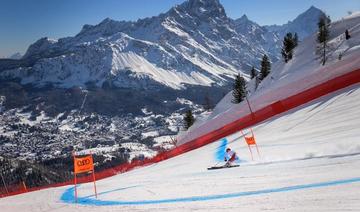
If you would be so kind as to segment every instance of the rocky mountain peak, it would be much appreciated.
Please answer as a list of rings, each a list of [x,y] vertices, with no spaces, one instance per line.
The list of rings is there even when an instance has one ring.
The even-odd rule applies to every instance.
[[[27,58],[28,57],[36,54],[40,54],[41,52],[45,51],[53,44],[57,42],[57,40],[51,39],[47,37],[42,37],[44,38],[41,38],[31,45],[30,45],[28,49],[23,57],[23,58]]]
[[[238,19],[237,20],[237,21],[242,22],[249,21],[249,20],[246,14],[245,14]]]
[[[225,11],[224,7],[220,4],[219,0],[189,0],[180,5],[181,8],[192,14],[194,14],[200,16],[212,16],[210,17],[215,18],[217,17],[222,18],[227,17]]]
[[[290,32],[294,33],[296,32],[301,40],[302,40],[309,35],[315,32],[319,18],[326,15],[323,11],[318,8],[311,6],[310,8],[298,16],[292,21],[290,21],[286,24],[282,25],[278,25],[266,26],[267,29],[273,32],[274,32],[278,33],[279,37],[283,37],[286,33]]]
[[[314,6],[311,6],[308,10],[303,13],[322,13],[324,12],[320,9]]]
[[[321,10],[320,9],[313,6],[310,7],[310,8],[301,14],[297,17],[295,18],[293,22],[300,21],[302,21],[311,19],[317,19],[322,16],[325,16],[325,13]]]
[[[239,18],[234,20],[234,22],[237,27],[244,28],[250,27],[254,25],[254,26],[259,27],[261,27],[258,24],[252,21],[244,14],[244,15]],[[244,29],[243,29],[241,30],[246,30]]]
[[[259,60],[265,52],[274,61],[278,59],[281,42],[279,42],[278,35],[288,32],[297,32],[300,38],[308,35],[316,30],[318,16],[312,21],[291,22],[286,26],[272,32],[252,21],[245,15],[236,20],[228,18],[223,7],[218,0],[188,0],[183,3],[172,8],[166,13],[136,21],[116,21],[108,18],[95,25],[85,25],[79,34],[73,37],[63,38],[58,41],[43,38],[32,44],[23,59],[31,62],[27,70],[3,72],[3,76],[9,78],[23,78],[22,83],[42,84],[55,84],[60,87],[84,86],[90,82],[98,86],[110,85],[115,87],[138,88],[148,88],[169,87],[175,89],[185,89],[190,85],[210,86],[215,85],[223,86],[240,70],[246,73],[253,64],[257,65]],[[13,66],[0,61],[0,70],[8,70],[24,66],[19,62],[15,61]],[[310,12],[315,13],[319,9],[311,7]],[[27,71],[31,73],[37,73],[32,77]],[[299,16],[298,20],[304,20]]]
[[[96,25],[87,25],[89,24],[84,25],[82,29],[79,34],[75,35],[78,37],[82,37],[82,36],[99,34],[103,36],[108,36],[113,34],[117,32],[119,32],[123,30],[127,27],[132,24],[132,22],[124,21],[118,21],[108,18],[106,18],[98,24]]]

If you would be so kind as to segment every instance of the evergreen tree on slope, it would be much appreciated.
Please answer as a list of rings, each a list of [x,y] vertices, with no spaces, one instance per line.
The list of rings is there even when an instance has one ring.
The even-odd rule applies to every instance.
[[[193,115],[191,110],[189,110],[185,113],[184,118],[184,126],[186,130],[190,128],[192,126],[195,121],[195,119]]]
[[[262,80],[267,77],[267,76],[270,72],[271,66],[268,56],[265,54],[262,59],[261,64],[260,76],[259,79]]]
[[[285,37],[284,38],[283,43],[283,47],[281,51],[282,56],[284,59],[285,63],[286,63],[292,59],[293,55],[293,51],[297,45],[298,40],[297,35],[298,34],[293,35],[292,33],[287,33]]]
[[[244,78],[242,76],[238,75],[237,75],[235,79],[232,95],[233,95],[233,99],[232,102],[237,104],[243,101],[243,100],[246,96],[246,82]]]
[[[317,48],[319,48],[318,49],[317,53],[321,55],[321,59],[322,65],[325,65],[326,61],[326,52],[328,47],[327,43],[329,39],[329,33],[330,35],[329,29],[330,19],[327,17],[320,17],[318,24],[318,27],[317,40],[319,44]]]

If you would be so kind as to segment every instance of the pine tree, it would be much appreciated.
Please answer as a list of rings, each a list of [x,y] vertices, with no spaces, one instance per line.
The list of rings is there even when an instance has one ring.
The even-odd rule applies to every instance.
[[[317,40],[320,45],[318,47],[319,52],[321,53],[321,57],[322,65],[325,65],[326,61],[326,54],[327,46],[327,42],[329,39],[329,31],[328,26],[330,22],[330,19],[327,17],[320,17],[318,24],[318,29]]]
[[[195,119],[193,115],[191,110],[189,110],[185,113],[184,118],[184,125],[186,130],[190,128],[193,124],[195,121]]]
[[[284,38],[283,43],[283,47],[281,51],[281,53],[284,59],[285,63],[292,59],[293,55],[293,51],[294,49],[297,45],[298,41],[297,34],[293,35],[292,33],[287,33],[285,37]]]
[[[262,80],[270,73],[271,66],[268,56],[265,54],[262,59],[261,66],[260,75],[259,79]]]
[[[254,66],[253,66],[250,72],[250,75],[251,79],[255,79],[253,78],[257,77],[257,72]]]
[[[232,91],[233,98],[232,102],[237,104],[243,101],[243,100],[246,96],[246,82],[244,78],[242,76],[238,75],[237,75],[235,79],[235,80],[233,88],[233,93]]]
[[[346,29],[345,34],[346,41],[347,40],[351,38],[351,37],[349,33],[348,29]]]

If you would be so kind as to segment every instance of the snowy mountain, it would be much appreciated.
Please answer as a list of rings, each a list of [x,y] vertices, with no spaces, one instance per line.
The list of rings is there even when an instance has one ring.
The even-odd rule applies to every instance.
[[[272,32],[250,20],[245,16],[236,20],[227,17],[225,10],[218,0],[188,0],[164,13],[150,18],[141,19],[135,22],[117,21],[108,18],[96,25],[85,25],[76,36],[57,39],[43,38],[30,45],[22,59],[0,59],[0,153],[7,157],[42,163],[68,157],[72,149],[81,150],[92,149],[100,154],[106,153],[106,157],[102,157],[99,167],[107,167],[115,161],[131,160],[142,154],[149,156],[174,146],[174,137],[182,127],[183,114],[190,109],[196,117],[210,112],[204,110],[205,99],[211,100],[212,104],[216,103],[230,90],[234,76],[241,73],[248,79],[248,72],[252,66],[258,67],[260,59],[266,53],[274,61],[279,59],[281,40],[277,34]]]
[[[97,181],[98,194],[95,198],[93,183],[84,183],[77,187],[78,202],[75,202],[75,190],[73,185],[49,188],[38,191],[0,199],[0,206],[4,212],[33,211],[43,210],[64,212],[73,210],[90,212],[115,211],[266,211],[345,211],[358,211],[360,199],[360,153],[359,136],[360,114],[358,110],[360,103],[360,80],[356,77],[352,84],[279,114],[252,126],[259,149],[259,156],[255,149],[253,160],[244,139],[244,135],[239,131],[228,135],[200,148],[194,149],[176,157]],[[260,108],[279,99],[271,99],[277,96],[285,98],[329,80],[355,72],[359,77],[360,61],[360,13],[331,24],[330,29],[332,33],[330,43],[335,49],[329,50],[329,60],[323,67],[315,54],[314,40],[315,35],[301,42],[292,61],[286,64],[280,61],[275,65],[276,69],[251,96],[250,101]],[[216,106],[215,115],[228,123],[232,120],[248,114],[242,105],[226,107],[229,103],[226,97]],[[229,147],[238,154],[239,159],[233,163],[241,165],[236,168],[208,171],[206,167],[224,165],[224,150]],[[215,123],[212,118],[203,123],[209,128]],[[343,37],[346,28],[352,37],[348,40]],[[243,129],[245,134],[250,135],[250,129]],[[343,52],[341,60],[335,54]]]
[[[265,27],[261,26],[254,22],[248,19],[247,15],[243,15],[242,17],[233,21],[235,29],[238,33],[246,37],[251,44],[261,46],[264,51],[269,55],[273,57],[273,61],[277,61],[281,47],[282,43],[281,41],[282,37],[280,37],[275,33],[270,31]],[[256,62],[254,66],[257,66]]]
[[[300,40],[302,40],[315,32],[317,28],[317,24],[319,20],[319,17],[326,16],[324,12],[317,8],[313,6],[310,7],[310,8],[303,13],[296,17],[293,21],[289,21],[287,24],[281,25],[275,25],[265,26],[268,30],[275,33],[281,38],[282,38],[289,32],[298,34]]]
[[[189,0],[180,5],[173,7],[167,12],[158,16],[139,20],[135,22],[115,21],[107,18],[97,25],[85,25],[77,36],[55,40],[47,38],[40,39],[29,47],[22,60],[10,66],[0,62],[1,73],[0,78],[7,79],[20,78],[22,84],[32,83],[41,86],[52,84],[58,87],[69,88],[75,86],[85,86],[88,82],[100,87],[106,84],[124,88],[134,87],[149,88],[164,86],[176,89],[184,89],[188,85],[210,86],[214,85],[223,86],[238,73],[248,74],[251,66],[259,66],[259,61],[263,54],[268,54],[274,62],[279,58],[280,46],[279,36],[249,20],[244,16],[236,21],[227,17],[224,9],[218,0],[203,1],[199,0]],[[300,35],[305,36],[313,32],[319,15],[311,11],[316,9],[309,9],[310,12],[305,13],[291,23],[286,29],[296,30],[301,29]],[[304,32],[303,27],[304,20],[308,25]],[[306,20],[300,18],[306,16]]]
[[[255,78],[248,83],[248,88],[250,95],[248,99],[253,111],[261,110],[265,106],[276,102],[320,84],[338,76],[343,75],[352,71],[359,69],[360,59],[360,53],[359,49],[360,43],[359,35],[360,29],[360,17],[357,13],[346,18],[333,22],[329,28],[330,34],[326,56],[327,60],[325,67],[320,64],[320,57],[316,52],[317,47],[316,32],[304,39],[294,51],[294,58],[287,63],[280,61],[273,64],[271,73],[263,80],[259,86],[255,89]],[[218,129],[240,117],[244,116],[250,113],[247,103],[244,101],[239,104],[232,104],[232,96],[230,91],[220,102],[215,108],[213,113],[208,116],[198,120],[186,133],[180,134],[178,140],[180,144],[186,143],[191,140],[214,130]],[[348,40],[345,37],[345,30],[350,30],[353,37]]]

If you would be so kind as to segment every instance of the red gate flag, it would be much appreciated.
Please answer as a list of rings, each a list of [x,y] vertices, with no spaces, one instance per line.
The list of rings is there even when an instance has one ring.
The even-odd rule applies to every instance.
[[[255,139],[252,135],[251,137],[246,137],[245,135],[244,139],[245,138],[247,144],[250,145],[256,145]]]
[[[91,155],[85,157],[79,158],[74,157],[74,171],[76,174],[86,172],[93,171],[94,167],[93,163],[93,159]]]
[[[254,160],[251,148],[251,146],[255,146],[259,157],[261,157],[260,154],[258,147],[256,142],[254,133],[252,129],[249,130],[251,130],[251,134],[253,134],[249,137],[248,137],[244,134],[242,130],[241,131],[242,134],[248,146],[249,150],[250,151],[252,160]]]

